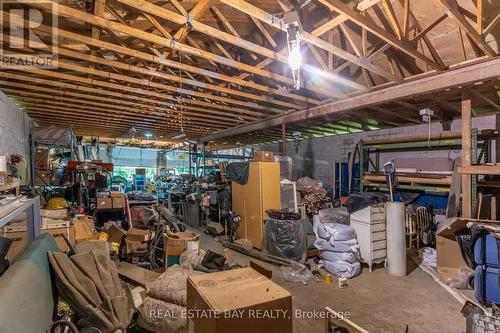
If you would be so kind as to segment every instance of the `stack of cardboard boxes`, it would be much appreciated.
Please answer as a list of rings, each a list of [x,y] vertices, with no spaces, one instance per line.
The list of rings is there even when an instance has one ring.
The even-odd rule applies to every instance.
[[[34,168],[35,166],[35,185],[52,185],[52,176],[50,168],[49,157],[49,149],[47,148],[39,147],[35,149],[35,156],[34,160],[35,162]]]
[[[100,209],[121,208],[125,208],[126,204],[126,200],[124,194],[121,192],[114,192],[114,191],[110,193],[110,196],[102,197],[98,197],[97,200],[97,208]]]
[[[92,217],[88,216],[79,216],[73,221],[69,218],[67,209],[61,209],[53,210],[41,209],[42,218],[41,223],[41,233],[48,233],[53,236],[61,251],[68,251],[68,246],[64,238],[65,236],[72,246],[84,240],[96,239],[96,234]],[[0,236],[8,238],[12,240],[12,244],[7,255],[7,259],[12,260],[16,259],[24,250],[27,246],[27,221],[26,214],[22,214],[7,225],[0,229]]]
[[[74,227],[71,222],[68,215],[68,209],[58,209],[54,210],[42,209],[41,212],[42,217],[41,230],[42,233],[47,233],[51,234],[54,238],[60,249],[64,252],[68,251],[68,246],[64,238],[65,236],[71,244],[75,244],[75,232]]]
[[[147,229],[142,229],[132,228],[128,230],[125,238],[126,250],[127,255],[129,256],[144,255],[147,251],[147,247],[148,243],[152,238],[151,232]]]

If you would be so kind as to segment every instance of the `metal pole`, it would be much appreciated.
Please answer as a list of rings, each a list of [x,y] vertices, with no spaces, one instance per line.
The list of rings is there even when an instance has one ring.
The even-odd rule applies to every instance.
[[[206,175],[206,147],[205,142],[202,148],[202,153],[203,167],[202,174],[204,178]]]
[[[189,170],[188,174],[192,174],[192,148],[190,144],[188,147],[189,169]]]
[[[34,188],[35,184],[36,171],[35,170],[35,138],[34,121],[30,119],[29,124],[29,142],[30,146],[29,153],[30,167],[29,184],[32,189]]]
[[[286,125],[284,121],[282,123],[282,156],[285,157],[286,157],[287,153],[286,148]]]

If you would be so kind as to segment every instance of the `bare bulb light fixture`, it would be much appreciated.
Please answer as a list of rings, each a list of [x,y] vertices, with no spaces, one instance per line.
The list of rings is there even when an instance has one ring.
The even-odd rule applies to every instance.
[[[302,64],[301,45],[302,33],[302,26],[301,26],[298,14],[296,11],[292,11],[284,14],[284,23],[286,28],[287,36],[287,42],[289,54],[288,58],[294,82],[294,89],[300,89],[300,71]]]

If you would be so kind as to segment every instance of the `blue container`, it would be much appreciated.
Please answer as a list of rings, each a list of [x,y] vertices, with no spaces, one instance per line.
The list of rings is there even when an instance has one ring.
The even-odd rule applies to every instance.
[[[486,235],[485,240],[486,238],[486,249],[485,254],[486,260],[486,266],[499,269],[499,262],[497,241],[494,237],[490,235]],[[474,261],[479,265],[483,265],[482,254],[482,246],[483,238],[481,237],[476,240],[474,247]]]
[[[474,277],[474,293],[477,300],[482,303],[488,302],[489,303],[496,303],[500,304],[500,287],[498,281],[498,276],[499,272],[498,268],[488,267],[486,269],[486,278],[485,289],[486,287],[485,299],[483,299],[483,270],[482,266],[477,266],[475,270]]]

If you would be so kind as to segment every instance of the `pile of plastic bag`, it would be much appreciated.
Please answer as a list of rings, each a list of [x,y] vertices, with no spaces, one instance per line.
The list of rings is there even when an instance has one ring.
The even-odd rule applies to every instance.
[[[360,274],[361,270],[359,259],[359,246],[356,237],[355,231],[349,225],[337,223],[321,223],[319,216],[314,216],[314,229],[316,236],[315,246],[319,251],[319,255],[321,259],[319,263],[319,267],[324,267],[327,271],[340,277],[351,278]]]

